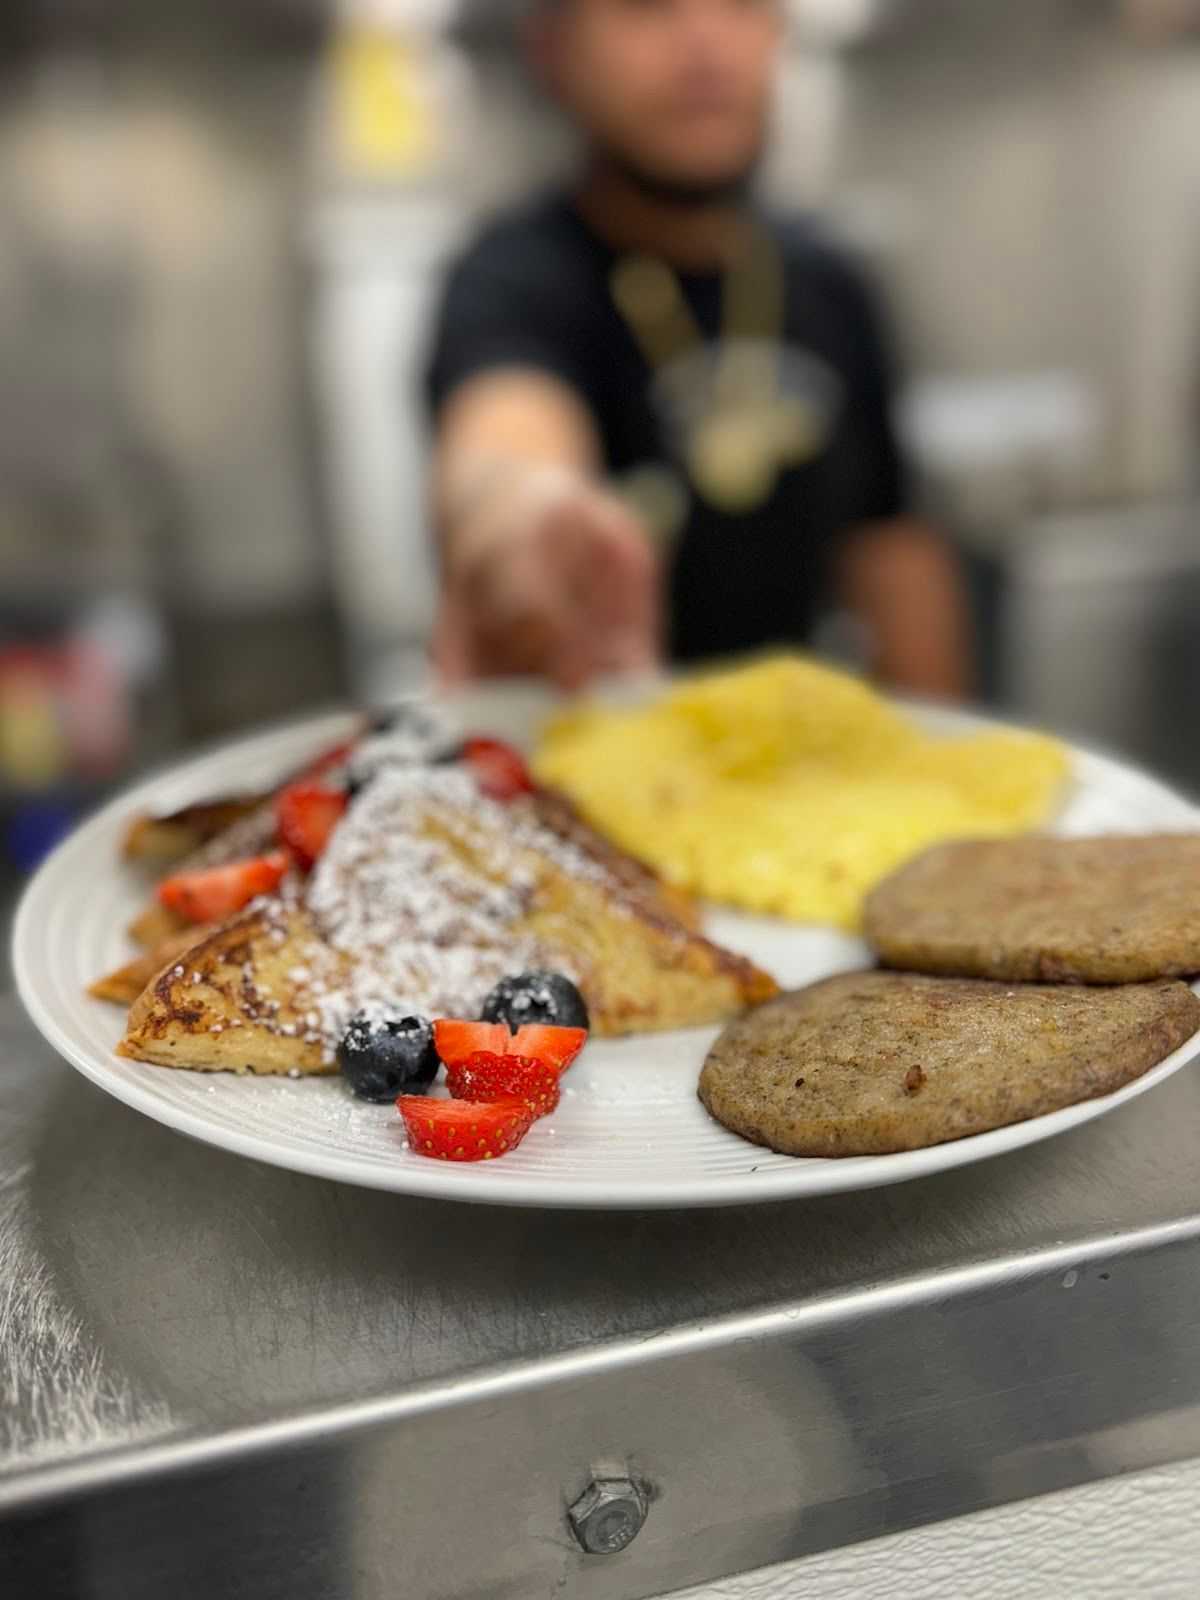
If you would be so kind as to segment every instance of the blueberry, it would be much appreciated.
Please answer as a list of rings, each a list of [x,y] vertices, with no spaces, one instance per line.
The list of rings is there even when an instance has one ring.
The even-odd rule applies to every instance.
[[[375,707],[369,713],[369,726],[373,733],[387,733],[402,727],[421,731],[433,724],[433,714],[428,705],[418,697],[400,698],[389,705]]]
[[[586,1004],[577,986],[563,974],[543,970],[503,978],[489,994],[482,1007],[482,1020],[489,1022],[505,1022],[514,1033],[522,1025],[531,1024],[588,1028],[590,1021]]]
[[[357,1098],[379,1103],[394,1100],[399,1094],[423,1094],[437,1075],[439,1064],[431,1025],[422,1018],[411,1016],[399,1020],[375,1018],[360,1012],[352,1020],[337,1050],[338,1063]]]
[[[464,760],[465,744],[461,739],[440,746],[431,756],[431,765],[450,765]]]
[[[398,767],[424,766],[441,760],[444,753],[454,747],[453,728],[442,711],[421,700],[410,700],[383,711],[373,713],[369,716],[367,735],[352,753],[349,762],[349,783],[356,792],[383,770]]]
[[[368,726],[370,735],[378,737],[397,736],[411,740],[415,745],[432,746],[441,742],[446,736],[446,723],[444,714],[419,699],[399,702],[390,707],[374,711],[369,715]]]

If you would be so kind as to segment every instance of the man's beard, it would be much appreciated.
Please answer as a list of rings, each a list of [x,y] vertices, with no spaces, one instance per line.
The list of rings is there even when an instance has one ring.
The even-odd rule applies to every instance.
[[[595,154],[601,163],[610,167],[647,198],[660,203],[688,209],[741,204],[751,195],[763,153],[759,150],[741,170],[721,180],[674,177],[653,171],[634,157],[608,146],[599,146]]]

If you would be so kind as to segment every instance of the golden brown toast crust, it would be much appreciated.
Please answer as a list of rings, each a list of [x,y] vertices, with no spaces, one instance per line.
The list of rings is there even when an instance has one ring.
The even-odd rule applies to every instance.
[[[261,797],[239,797],[196,803],[164,816],[142,815],[135,818],[126,832],[122,849],[125,859],[156,867],[165,867],[182,860],[234,824],[252,813],[261,803]]]
[[[697,1026],[725,1019],[778,993],[776,981],[749,961],[726,950],[669,917],[660,907],[654,916],[639,908],[616,903],[598,887],[551,870],[545,874],[520,931],[531,933],[549,949],[557,949],[575,973],[590,1010],[593,1033],[602,1037]]]
[[[248,913],[212,932],[159,974],[133,1005],[118,1054],[145,1061],[195,1070],[266,1074],[320,1074],[336,1071],[336,1065],[297,1005],[298,987],[289,975],[309,962],[315,952],[332,956],[317,938],[306,915],[296,909],[278,918],[259,912]]]
[[[701,930],[702,915],[699,904],[686,889],[667,884],[656,870],[638,858],[616,846],[587,822],[573,801],[560,791],[539,786],[531,797],[539,820],[559,837],[572,844],[608,872],[627,893],[641,899],[648,914],[665,909],[669,919],[697,932]]]
[[[513,951],[537,952],[536,965],[559,967],[575,976],[590,1008],[593,1032],[601,1037],[719,1022],[778,993],[773,979],[750,962],[708,941],[696,929],[698,910],[664,887],[653,873],[600,838],[560,797],[541,792],[519,803],[524,822],[513,816],[504,867],[492,853],[508,820],[462,814],[436,795],[404,806],[365,834],[370,857],[376,840],[419,836],[459,866],[465,895],[477,894],[509,872],[523,885],[503,924],[485,933],[478,974],[494,968],[477,995],[464,986],[460,1000],[474,1016],[493,980],[513,968]],[[333,1046],[351,1011],[362,1003],[362,979],[372,999],[425,1009],[414,997],[428,993],[429,970],[410,964],[406,940],[428,938],[423,918],[395,927],[370,915],[362,926],[367,942],[382,926],[385,955],[400,958],[373,969],[367,953],[331,928],[317,898],[311,911],[290,902],[270,901],[205,935],[171,935],[173,956],[133,1006],[121,1053],[138,1059],[195,1069],[284,1073],[333,1071]],[[345,890],[352,906],[376,905],[370,876]],[[103,983],[115,994],[146,967],[135,962]],[[541,827],[571,847],[564,851],[545,832],[529,831],[530,812]]]
[[[304,911],[292,910],[279,921],[260,912],[244,915],[176,954],[134,1003],[119,1054],[168,1066],[269,1074],[335,1071],[327,1045],[309,1026],[311,998],[292,978],[295,971],[328,971],[330,963],[342,970],[349,961],[320,938]],[[523,930],[568,951],[591,1010],[592,1032],[599,1037],[703,1025],[723,1020],[778,993],[774,980],[752,964],[683,929],[666,932],[609,905],[594,887],[564,880],[545,882]]]
[[[156,947],[96,981],[87,989],[90,996],[101,1000],[131,1006],[165,966],[176,961],[179,957],[196,946],[212,929],[190,925],[183,931],[175,934]]]
[[[129,926],[128,933],[131,939],[145,950],[152,953],[170,940],[184,933],[198,931],[193,924],[157,901],[150,901]]]

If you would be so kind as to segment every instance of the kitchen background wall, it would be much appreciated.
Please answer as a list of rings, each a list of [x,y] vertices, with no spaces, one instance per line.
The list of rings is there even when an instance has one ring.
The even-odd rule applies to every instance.
[[[351,693],[377,693],[419,674],[433,591],[423,500],[424,433],[416,387],[440,264],[477,215],[555,169],[568,145],[518,68],[509,8],[495,0],[269,0],[119,5],[99,0],[6,0],[0,53],[0,653],[0,798],[10,863],[30,858],[97,790],[175,744]],[[878,0],[793,0],[792,48],[780,84],[780,128],[764,181],[776,199],[822,209],[865,256],[891,303],[909,376],[902,417],[931,505],[971,555],[989,628],[992,695],[1022,712],[1132,751],[1200,787],[1200,747],[1185,712],[1200,687],[1200,37],[1195,0]],[[40,651],[79,639],[108,663],[111,737],[82,761],[36,710]]]

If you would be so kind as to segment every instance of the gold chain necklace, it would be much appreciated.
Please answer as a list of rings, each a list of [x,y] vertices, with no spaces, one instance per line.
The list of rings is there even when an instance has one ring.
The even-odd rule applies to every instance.
[[[778,245],[763,228],[748,224],[722,277],[722,326],[716,346],[710,346],[689,305],[677,272],[660,258],[642,254],[624,255],[613,266],[610,282],[612,297],[652,372],[657,393],[679,437],[681,459],[697,492],[719,509],[732,514],[749,512],[769,500],[785,467],[811,454],[821,432],[811,406],[784,391],[781,368],[786,309],[784,268]]]

